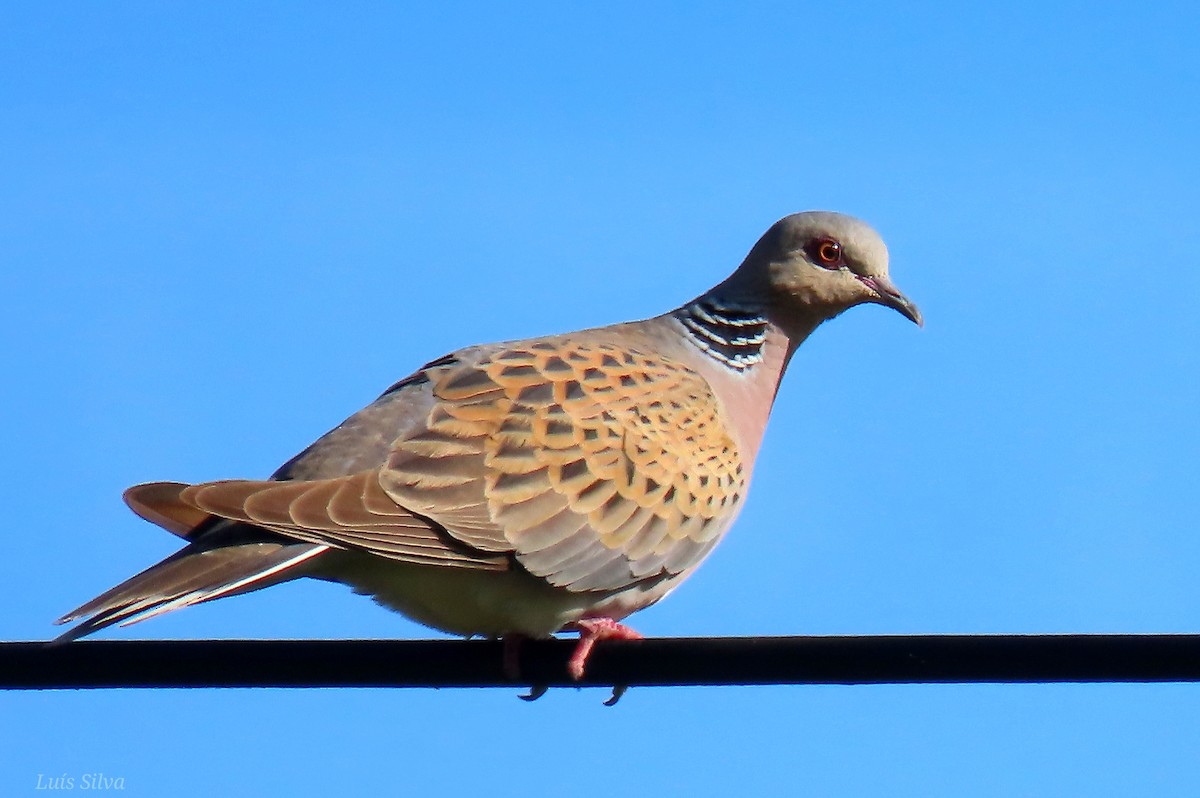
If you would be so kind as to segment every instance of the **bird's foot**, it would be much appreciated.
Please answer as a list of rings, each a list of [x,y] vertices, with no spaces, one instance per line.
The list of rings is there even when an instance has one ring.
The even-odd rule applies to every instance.
[[[582,679],[587,661],[596,642],[609,639],[626,640],[636,640],[643,639],[643,635],[611,618],[602,617],[583,619],[569,624],[564,628],[580,632],[580,639],[568,663],[568,672],[574,680]],[[616,699],[620,696],[613,691]]]
[[[516,682],[522,681],[520,664],[520,647],[527,637],[516,632],[502,636],[503,654],[502,671],[508,680]],[[549,690],[548,685],[531,685],[529,694],[518,694],[519,699],[529,702],[535,701],[543,696]]]
[[[527,636],[517,633],[510,633],[502,636],[503,655],[502,667],[504,675],[509,681],[521,682],[520,654],[521,645]]]

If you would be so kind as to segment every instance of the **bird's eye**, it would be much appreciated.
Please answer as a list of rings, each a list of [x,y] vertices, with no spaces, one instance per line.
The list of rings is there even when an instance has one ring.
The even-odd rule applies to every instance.
[[[842,245],[838,241],[828,238],[818,238],[809,242],[805,250],[815,264],[828,269],[836,269],[844,265],[844,261]]]

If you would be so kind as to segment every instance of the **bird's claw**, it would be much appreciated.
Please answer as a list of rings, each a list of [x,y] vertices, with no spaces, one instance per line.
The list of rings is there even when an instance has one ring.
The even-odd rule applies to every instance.
[[[530,687],[530,692],[526,694],[518,694],[518,698],[527,702],[532,702],[537,700],[546,694],[550,687],[546,685],[534,685]],[[610,696],[602,705],[610,707],[615,706],[623,696],[629,689],[629,685],[614,685]]]
[[[531,685],[529,694],[518,694],[518,698],[527,702],[532,702],[537,700],[548,692],[549,686],[547,685]]]
[[[612,689],[612,693],[610,697],[602,703],[603,705],[611,707],[616,705],[624,694],[628,691],[629,687],[628,685],[614,685]]]

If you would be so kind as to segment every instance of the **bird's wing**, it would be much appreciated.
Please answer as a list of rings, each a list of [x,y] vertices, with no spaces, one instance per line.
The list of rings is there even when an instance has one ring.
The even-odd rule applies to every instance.
[[[447,534],[437,524],[417,516],[394,502],[380,486],[378,469],[343,477],[305,481],[231,480],[191,485],[175,484],[179,501],[207,514],[224,519],[247,523],[297,540],[345,548],[365,549],[375,554],[420,564],[499,570],[510,567],[505,555],[472,550]]]
[[[705,556],[728,526],[746,489],[746,474],[712,388],[694,370],[649,350],[580,336],[561,336],[498,346],[468,358],[436,360],[408,385],[428,397],[420,423],[406,422],[380,467],[330,479],[209,483],[181,489],[178,500],[203,512],[255,524],[299,540],[359,548],[382,556],[423,563],[471,567],[505,567],[511,554],[530,572],[573,591],[618,590],[641,581],[688,571]]]

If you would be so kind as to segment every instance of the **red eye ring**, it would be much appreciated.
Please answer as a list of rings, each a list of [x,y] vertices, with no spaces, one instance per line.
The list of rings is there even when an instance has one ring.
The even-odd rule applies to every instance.
[[[836,269],[845,265],[842,245],[837,240],[830,238],[817,238],[809,242],[805,249],[812,261],[819,266],[828,269]]]

